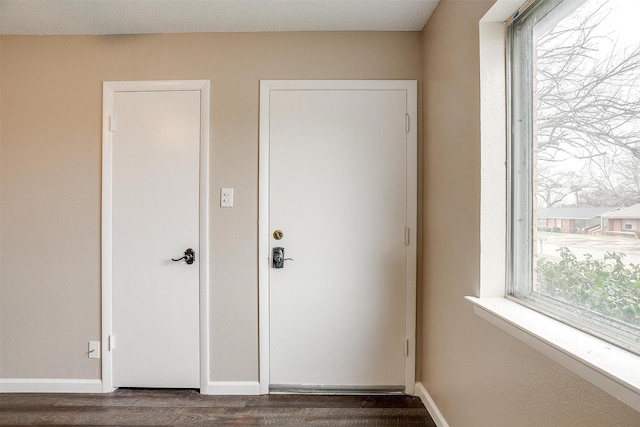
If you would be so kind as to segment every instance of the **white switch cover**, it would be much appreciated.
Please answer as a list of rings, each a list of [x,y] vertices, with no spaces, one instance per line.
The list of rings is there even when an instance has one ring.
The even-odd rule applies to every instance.
[[[99,359],[100,357],[100,342],[98,341],[89,341],[89,358],[94,359]]]
[[[220,195],[220,206],[223,207],[233,207],[233,195],[234,191],[233,188],[221,188]]]

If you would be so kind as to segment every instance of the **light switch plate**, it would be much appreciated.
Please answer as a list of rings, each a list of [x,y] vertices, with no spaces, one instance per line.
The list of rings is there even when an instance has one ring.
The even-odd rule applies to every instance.
[[[233,188],[221,188],[220,195],[220,206],[223,207],[233,207],[233,198],[234,192]]]
[[[89,341],[89,346],[88,357],[92,359],[99,359],[100,357],[100,342],[98,341]]]

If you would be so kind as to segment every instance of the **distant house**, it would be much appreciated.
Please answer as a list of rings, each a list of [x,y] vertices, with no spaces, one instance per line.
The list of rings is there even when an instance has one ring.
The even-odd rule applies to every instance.
[[[619,209],[602,215],[603,218],[608,220],[607,234],[636,235],[640,230],[640,203],[628,207]]]
[[[602,226],[602,219],[605,214],[614,210],[610,207],[552,207],[548,208],[537,208],[537,220],[538,228],[543,230],[567,233],[591,233],[601,230]]]

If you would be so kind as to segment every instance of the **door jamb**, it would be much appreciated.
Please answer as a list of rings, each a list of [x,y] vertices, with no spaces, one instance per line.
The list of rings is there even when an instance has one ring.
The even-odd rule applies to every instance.
[[[259,233],[258,244],[259,264],[258,268],[259,302],[259,378],[261,394],[269,394],[270,377],[269,372],[269,277],[270,268],[269,239],[270,234],[269,215],[269,134],[270,92],[282,90],[405,90],[407,97],[407,112],[410,121],[407,136],[407,214],[406,223],[410,230],[410,238],[407,246],[405,320],[405,338],[409,341],[408,355],[405,359],[405,392],[412,395],[415,391],[416,337],[416,278],[417,236],[417,81],[413,80],[260,80],[259,169]]]
[[[102,222],[101,226],[102,300],[102,392],[108,393],[113,391],[113,360],[109,342],[112,335],[112,189],[113,139],[111,119],[113,115],[113,100],[115,92],[148,91],[200,91],[201,127],[200,131],[199,212],[199,283],[200,393],[207,393],[209,377],[209,302],[208,294],[209,284],[209,222],[209,136],[210,114],[210,80],[179,80],[175,81],[103,81],[102,154]]]

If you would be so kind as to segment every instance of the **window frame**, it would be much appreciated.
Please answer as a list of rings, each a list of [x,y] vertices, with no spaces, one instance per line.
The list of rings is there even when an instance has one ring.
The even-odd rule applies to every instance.
[[[509,129],[506,105],[507,100],[506,71],[506,24],[517,14],[522,13],[533,0],[523,4],[523,0],[497,0],[479,22],[481,180],[480,191],[480,279],[477,294],[465,297],[473,306],[474,312],[483,319],[548,357],[565,368],[636,410],[640,410],[640,357],[506,298],[507,186],[506,162],[507,158],[507,133]]]
[[[517,302],[634,353],[640,355],[640,328],[628,323],[562,300],[536,290],[535,261],[536,230],[534,226],[536,215],[536,197],[534,189],[536,180],[536,108],[535,85],[536,61],[535,57],[536,34],[556,24],[585,4],[588,0],[573,1],[561,0],[536,0],[506,24],[506,68],[508,131],[507,138],[507,296]]]

